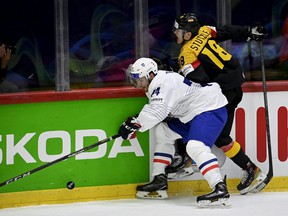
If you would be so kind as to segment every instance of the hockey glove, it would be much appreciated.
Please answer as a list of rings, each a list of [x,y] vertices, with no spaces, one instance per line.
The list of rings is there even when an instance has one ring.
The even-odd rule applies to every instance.
[[[249,36],[247,40],[249,41],[251,40],[260,41],[266,38],[267,38],[268,34],[266,29],[265,26],[259,25],[257,26],[250,26],[249,28],[249,32],[250,32]]]
[[[122,124],[119,129],[118,132],[121,136],[122,138],[126,140],[128,139],[132,139],[136,137],[136,131],[138,131],[141,127],[140,123],[139,125],[135,117],[128,117],[126,121],[122,123]]]

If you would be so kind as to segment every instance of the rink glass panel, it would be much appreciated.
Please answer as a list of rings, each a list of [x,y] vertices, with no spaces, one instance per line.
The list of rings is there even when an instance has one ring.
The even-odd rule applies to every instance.
[[[287,26],[288,20],[287,16],[288,4],[286,0],[260,1],[228,1],[220,0],[216,1],[202,0],[193,1],[189,0],[182,1],[172,0],[166,1],[162,0],[156,1],[141,0],[136,3],[143,2],[148,6],[142,8],[140,4],[136,4],[134,0],[109,1],[91,0],[57,0],[31,1],[11,0],[1,2],[2,11],[0,15],[0,23],[1,27],[0,42],[18,46],[9,64],[9,72],[6,79],[17,84],[20,91],[55,89],[62,91],[61,85],[67,85],[64,90],[88,88],[97,88],[107,86],[119,86],[128,85],[125,75],[125,68],[135,60],[135,56],[140,55],[135,39],[141,34],[145,34],[146,39],[141,43],[149,45],[148,51],[142,55],[158,58],[173,66],[177,57],[180,47],[171,41],[172,26],[175,18],[185,12],[193,12],[197,14],[201,23],[208,25],[228,24],[251,25],[255,23],[263,23],[268,30],[269,38],[263,41],[264,47],[265,64],[267,68],[267,80],[287,80],[288,73],[287,64]],[[244,70],[247,81],[256,81],[261,79],[258,43],[234,40],[228,49],[240,62]],[[142,11],[149,18],[142,20],[148,23],[142,31],[137,32],[135,26],[135,11]],[[63,41],[68,43],[68,48],[63,50],[55,44],[61,44],[60,37],[55,32],[61,33],[60,28],[68,32]],[[59,7],[63,7],[63,15],[66,21],[56,26],[62,16],[56,16]],[[65,83],[56,82],[57,75],[66,78]],[[59,61],[64,61],[67,67],[58,67]],[[259,5],[263,5],[263,9],[259,10]],[[135,9],[135,5],[140,8]]]

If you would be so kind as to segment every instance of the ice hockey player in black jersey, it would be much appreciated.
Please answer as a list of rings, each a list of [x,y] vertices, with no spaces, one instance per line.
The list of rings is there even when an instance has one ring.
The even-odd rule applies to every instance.
[[[268,36],[263,26],[241,26],[227,25],[218,28],[209,26],[200,26],[197,16],[192,13],[185,13],[175,20],[173,31],[176,42],[182,46],[178,59],[179,66],[180,68],[178,72],[187,78],[198,83],[217,82],[221,87],[223,93],[226,97],[228,101],[226,107],[228,111],[228,119],[224,128],[215,143],[217,147],[223,150],[227,157],[228,157],[243,170],[243,176],[237,187],[241,194],[245,194],[249,192],[258,192],[253,190],[265,177],[258,166],[256,166],[244,152],[240,144],[231,138],[230,134],[234,118],[234,113],[236,108],[241,101],[243,94],[241,86],[244,81],[243,71],[237,59],[219,45],[219,42],[231,39],[254,40],[258,41],[263,39]],[[186,163],[191,163],[191,160],[187,159],[187,155],[184,150],[183,154],[169,166],[166,169],[168,176],[176,176],[180,173],[187,175],[191,174],[189,167]]]

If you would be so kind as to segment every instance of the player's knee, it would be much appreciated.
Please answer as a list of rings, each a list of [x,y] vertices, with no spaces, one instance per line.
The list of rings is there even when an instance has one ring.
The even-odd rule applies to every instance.
[[[168,154],[166,155],[171,155],[171,159],[175,153],[175,149],[174,145],[168,145],[164,143],[158,143],[155,147],[155,152],[159,153]]]
[[[220,148],[224,147],[228,145],[232,142],[233,142],[232,138],[228,135],[220,135],[216,141],[215,140],[215,145],[219,148]]]
[[[203,143],[204,142],[193,140],[191,140],[187,143],[186,150],[189,156],[193,159],[199,158],[198,157],[198,155],[204,152],[209,153],[211,152],[211,149]]]
[[[163,143],[170,144],[174,145],[175,140],[176,140],[182,137],[181,136],[175,132],[170,129],[167,124],[168,123],[160,122],[155,128],[156,140],[157,144],[159,143]]]

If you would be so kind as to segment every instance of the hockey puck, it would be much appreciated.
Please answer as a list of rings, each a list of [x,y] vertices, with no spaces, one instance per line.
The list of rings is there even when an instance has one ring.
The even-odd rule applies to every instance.
[[[70,190],[74,189],[75,185],[76,184],[72,181],[68,181],[70,182],[67,182],[66,187]]]

